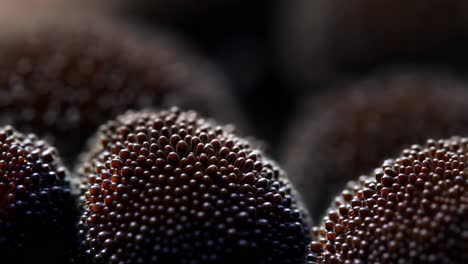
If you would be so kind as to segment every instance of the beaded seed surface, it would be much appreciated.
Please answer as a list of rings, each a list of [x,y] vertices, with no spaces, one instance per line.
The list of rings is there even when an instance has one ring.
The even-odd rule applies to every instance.
[[[468,257],[466,250],[468,246],[468,199],[466,166],[468,150],[468,138],[455,137],[447,140],[428,140],[425,145],[413,145],[410,149],[405,149],[397,159],[384,161],[382,168],[376,169],[372,176],[363,176],[356,182],[351,182],[336,200],[321,226],[313,229],[316,241],[311,244],[311,253],[308,257],[310,263],[467,263]]]
[[[0,128],[0,262],[5,263],[29,263],[34,260],[43,263],[68,263],[69,258],[72,251],[74,218],[75,204],[71,195],[65,168],[62,166],[55,149],[32,134],[24,135],[7,126]]]
[[[84,248],[88,256],[98,262],[111,263],[240,263],[304,263],[309,239],[309,232],[304,211],[300,209],[294,193],[283,172],[246,141],[235,136],[228,127],[221,127],[191,111],[185,112],[174,108],[168,111],[154,112],[130,112],[102,126],[98,134],[98,140],[81,169],[84,194],[84,208],[80,225]]]

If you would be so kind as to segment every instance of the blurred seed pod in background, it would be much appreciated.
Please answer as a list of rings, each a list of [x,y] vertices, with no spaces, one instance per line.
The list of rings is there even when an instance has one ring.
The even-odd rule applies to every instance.
[[[298,0],[282,5],[283,18],[279,37],[282,60],[291,80],[307,89],[314,85],[357,74],[366,73],[381,65],[397,63],[445,64],[456,65],[461,64],[466,65],[468,36],[468,3],[462,0],[406,1],[386,0],[382,1],[362,0],[353,1],[325,0],[312,1],[306,0]]]
[[[220,73],[204,60],[194,55],[173,37],[155,33],[150,35],[140,29],[120,23],[113,19],[103,15],[99,17],[82,12],[73,13],[69,15],[60,8],[39,14],[32,14],[31,10],[19,10],[15,15],[2,17],[2,28],[0,36],[0,124],[12,124],[24,131],[33,131],[52,140],[68,162],[82,149],[83,144],[99,125],[130,109],[148,108],[175,105],[192,108],[226,122],[234,123],[241,127],[246,126],[235,101],[226,89],[227,85]],[[18,21],[9,18],[22,16],[26,19]]]
[[[358,181],[350,183],[339,196],[319,227],[314,229],[315,241],[311,243],[311,253],[308,258],[310,263],[468,263],[468,220],[468,182],[466,160],[468,153],[468,138],[453,137],[446,140],[428,140],[424,145],[415,145],[403,150],[397,159],[385,161],[381,167],[368,176],[361,176]]]
[[[185,112],[173,107],[170,111],[150,112],[129,112],[101,126],[96,139],[79,170],[82,181],[84,207],[80,224],[83,249],[88,257],[99,263],[266,263],[304,263],[310,236],[306,213],[302,209],[296,196],[283,171],[246,141],[232,133],[231,128],[220,126],[192,111]]]
[[[377,73],[367,79],[356,82],[343,89],[338,89],[325,95],[306,99],[297,113],[295,124],[290,129],[283,148],[281,160],[293,183],[301,194],[313,218],[317,219],[332,199],[331,195],[337,192],[350,180],[377,167],[379,163],[395,154],[406,145],[414,143],[423,143],[428,138],[446,138],[452,135],[463,135],[468,133],[468,103],[468,92],[465,82],[448,73],[440,71],[419,71],[400,69]]]
[[[39,139],[33,134],[24,135],[7,126],[0,128],[0,256],[1,262],[6,264],[21,263],[68,263],[73,253],[76,240],[74,228],[76,224],[77,216],[76,204],[71,194],[68,175],[55,149],[44,141]]]

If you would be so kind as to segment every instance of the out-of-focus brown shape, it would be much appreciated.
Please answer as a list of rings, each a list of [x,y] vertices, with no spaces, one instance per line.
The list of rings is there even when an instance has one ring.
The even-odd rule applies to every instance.
[[[101,17],[81,11],[76,14],[60,13],[66,9],[59,8],[36,14],[29,9],[24,10],[15,6],[15,15],[7,14],[1,17],[0,46],[0,124],[12,124],[24,131],[31,131],[50,138],[67,160],[73,158],[81,149],[88,136],[102,123],[129,109],[152,108],[175,105],[192,108],[226,122],[234,123],[242,127],[244,123],[236,103],[226,90],[226,85],[220,74],[204,60],[194,55],[173,38],[159,34],[150,35],[131,26],[121,24],[106,16]]]
[[[282,39],[283,61],[292,79],[310,88],[311,84],[333,80],[334,77],[348,76],[357,73],[366,72],[376,66],[387,63],[420,62],[452,63],[462,61],[459,56],[465,56],[468,39],[468,2],[461,0],[404,1],[386,0],[381,1],[363,0],[350,1],[336,0],[314,0],[291,1],[284,5],[285,15],[282,31]]]

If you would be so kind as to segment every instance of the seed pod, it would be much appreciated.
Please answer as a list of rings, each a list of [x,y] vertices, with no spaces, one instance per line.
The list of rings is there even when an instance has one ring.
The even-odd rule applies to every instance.
[[[75,217],[75,204],[70,192],[69,182],[66,176],[66,171],[57,155],[56,150],[44,141],[40,140],[32,134],[24,135],[7,126],[0,128],[0,254],[2,263],[68,263],[73,250]]]
[[[463,82],[450,75],[436,72],[403,71],[380,72],[374,76],[322,97],[306,100],[289,134],[283,149],[283,163],[293,183],[304,198],[310,212],[316,220],[332,199],[332,195],[340,190],[348,181],[377,167],[383,160],[397,154],[401,149],[410,144],[416,143],[423,144],[427,138],[446,138],[456,134],[468,134],[468,118],[464,113],[468,111],[468,92]]]
[[[311,253],[308,258],[310,263],[466,263],[468,259],[466,249],[468,245],[468,199],[466,161],[468,150],[468,138],[453,137],[447,140],[429,140],[423,145],[414,145],[404,150],[397,159],[385,161],[382,166],[369,176],[363,176],[356,182],[351,182],[342,194],[337,197],[333,206],[319,228],[314,228],[317,241],[311,244]]]
[[[293,190],[281,170],[258,151],[250,147],[248,142],[234,135],[228,127],[221,127],[191,111],[184,112],[174,108],[168,111],[154,112],[133,112],[123,115],[101,127],[97,137],[98,141],[91,150],[81,168],[84,208],[80,224],[84,251],[94,261],[108,263],[236,263],[243,261],[249,263],[304,263],[309,234],[304,211],[300,209]]]

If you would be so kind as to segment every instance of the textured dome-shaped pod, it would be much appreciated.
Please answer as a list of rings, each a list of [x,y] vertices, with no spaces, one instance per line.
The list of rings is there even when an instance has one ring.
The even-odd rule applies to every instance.
[[[71,194],[68,174],[54,148],[44,141],[39,139],[33,134],[24,135],[7,126],[0,128],[0,257],[2,263],[68,263],[74,252],[76,238],[74,229],[77,216],[76,204]]]
[[[466,249],[468,245],[468,182],[466,160],[468,152],[468,138],[453,137],[447,140],[429,140],[423,145],[414,145],[404,150],[397,159],[385,161],[381,167],[368,176],[360,177],[358,181],[349,183],[343,192],[336,199],[331,209],[325,217],[322,225],[313,229],[316,240],[311,245],[310,263],[466,263],[468,259]]]
[[[283,171],[256,149],[250,146],[249,142],[234,135],[229,127],[218,126],[214,121],[208,120],[191,111],[185,112],[174,108],[168,111],[154,112],[133,112],[123,115],[101,127],[96,139],[79,170],[81,176],[84,206],[80,224],[83,252],[92,260],[105,263],[240,263],[304,263],[309,236],[307,217]]]

